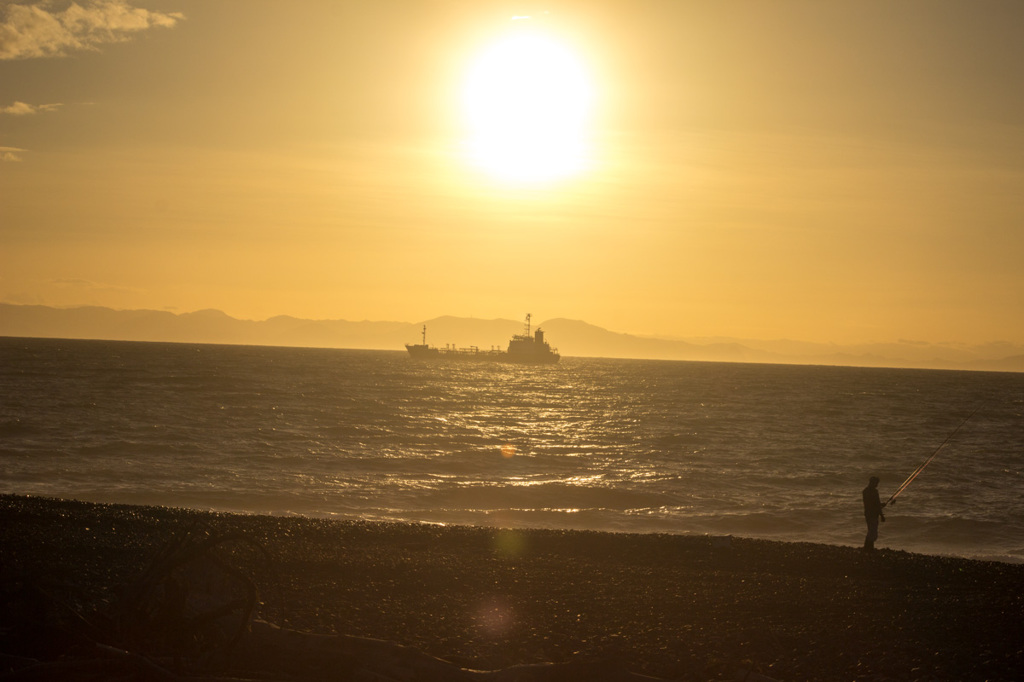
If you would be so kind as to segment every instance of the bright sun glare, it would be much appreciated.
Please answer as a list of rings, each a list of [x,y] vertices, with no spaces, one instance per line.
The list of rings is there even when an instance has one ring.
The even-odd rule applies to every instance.
[[[589,118],[593,96],[590,78],[580,59],[565,45],[538,31],[526,29],[505,37],[488,48],[478,57],[466,80],[463,104],[470,135],[469,152],[474,163],[500,179],[531,182],[553,180],[574,175],[585,168]]]

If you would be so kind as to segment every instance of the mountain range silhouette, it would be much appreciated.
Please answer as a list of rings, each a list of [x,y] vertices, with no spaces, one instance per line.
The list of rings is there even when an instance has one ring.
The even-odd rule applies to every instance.
[[[418,322],[323,320],[302,319],[284,315],[261,321],[236,319],[216,309],[179,314],[152,310],[118,310],[102,307],[59,308],[34,305],[0,304],[0,336],[137,341],[391,350],[404,353],[404,343],[420,343],[425,325],[427,343],[437,346],[504,348],[512,335],[523,332],[524,322],[508,319],[483,319],[446,316]],[[619,333],[582,321],[555,317],[532,326],[544,328],[548,341],[566,357],[599,357],[695,361],[897,367],[1024,372],[1024,347],[1004,342],[979,345],[946,345],[907,341],[888,343],[846,345],[780,340],[709,338],[666,339]]]

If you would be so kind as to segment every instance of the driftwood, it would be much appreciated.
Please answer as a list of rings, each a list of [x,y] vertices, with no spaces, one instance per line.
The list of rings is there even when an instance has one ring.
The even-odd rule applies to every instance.
[[[215,658],[222,657],[235,646],[247,630],[258,602],[258,590],[252,578],[239,567],[238,552],[247,550],[269,561],[269,555],[263,546],[239,533],[212,534],[201,526],[191,526],[167,543],[135,582],[127,586],[115,610],[116,633],[119,644],[130,650],[144,652],[150,656],[172,656],[179,671],[187,661],[205,667]]]
[[[0,656],[0,680],[82,680],[108,679],[173,681],[222,667],[236,645],[247,634],[258,599],[256,584],[237,564],[241,555],[268,557],[262,545],[237,533],[212,533],[202,526],[194,525],[177,534],[161,548],[139,577],[120,590],[120,598],[105,612],[86,618],[74,606],[26,576],[19,578],[17,589],[4,600],[21,610],[24,631],[16,640],[47,657]]]
[[[562,663],[542,663],[518,665],[498,670],[486,671],[462,668],[448,661],[431,656],[410,647],[382,640],[344,635],[328,635],[299,632],[280,628],[264,621],[254,620],[247,637],[242,640],[236,653],[265,672],[273,671],[283,661],[289,662],[289,674],[295,674],[304,680],[322,679],[391,682],[649,682],[662,679],[631,672],[619,661],[612,659],[579,660]],[[760,675],[746,668],[737,668],[733,679],[749,682],[775,682],[770,678]]]
[[[1,682],[26,682],[38,680],[80,680],[115,679],[143,682],[288,682],[292,681],[417,682],[656,682],[660,679],[631,672],[614,659],[527,664],[491,671],[467,669],[421,652],[414,648],[382,640],[341,635],[326,635],[293,631],[255,619],[217,672],[194,670],[188,674],[176,674],[170,671],[172,659],[150,659],[139,654],[102,645],[95,646],[92,657],[83,656],[57,661],[42,662],[22,659],[18,668],[0,678]],[[775,682],[741,667],[731,678],[748,682]]]
[[[285,629],[254,617],[259,591],[248,571],[254,561],[270,561],[263,546],[239,533],[213,533],[201,526],[190,526],[166,543],[137,578],[125,587],[109,613],[88,619],[51,593],[27,582],[22,593],[24,611],[44,607],[35,638],[67,641],[66,650],[54,661],[0,653],[0,682],[22,682],[38,680],[85,680],[237,682],[345,681],[360,682],[647,682],[659,679],[628,671],[622,662],[612,658],[518,665],[491,671],[469,669],[394,642],[362,637],[308,633]],[[747,669],[740,669],[732,678],[752,682],[773,682]]]
[[[627,671],[619,662],[608,660],[578,661],[563,663],[544,663],[520,665],[494,671],[483,671],[462,668],[450,662],[428,655],[410,647],[386,641],[352,636],[305,633],[280,628],[272,624],[257,620],[252,623],[249,635],[238,647],[237,653],[249,661],[258,662],[258,669],[265,671],[273,670],[278,661],[288,661],[293,668],[290,672],[298,674],[303,679],[319,679],[318,672],[325,679],[373,680],[381,682],[462,682],[530,682],[579,681],[636,682],[658,679]]]

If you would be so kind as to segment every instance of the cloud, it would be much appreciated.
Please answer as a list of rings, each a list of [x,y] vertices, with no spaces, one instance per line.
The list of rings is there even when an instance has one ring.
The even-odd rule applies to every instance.
[[[92,293],[97,292],[101,293],[132,294],[144,293],[144,290],[96,281],[78,278],[57,278],[49,281],[49,284],[63,293],[69,292],[86,293]]]
[[[27,150],[14,147],[10,147],[0,146],[0,162],[18,162],[23,160],[19,155],[20,152],[23,152]]]
[[[18,116],[54,111],[63,105],[60,103],[34,105],[19,101],[15,101],[13,104],[5,107],[0,107],[0,114],[4,114]]]
[[[82,287],[94,289],[101,288],[106,288],[102,285],[100,285],[90,280],[75,278],[60,278],[52,280],[52,284],[62,287],[70,286],[71,287]]]
[[[170,28],[185,17],[181,14],[157,12],[131,6],[126,0],[85,0],[68,4],[60,3],[63,9],[57,9],[58,3],[51,0],[38,0],[32,3],[7,4],[0,12],[0,60],[6,60],[64,56],[74,51],[98,49],[100,45],[127,41],[132,34],[155,27]]]

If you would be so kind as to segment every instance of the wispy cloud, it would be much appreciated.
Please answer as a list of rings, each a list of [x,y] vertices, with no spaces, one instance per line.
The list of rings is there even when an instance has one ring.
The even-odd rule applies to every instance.
[[[102,282],[79,278],[58,278],[50,280],[49,284],[57,290],[64,292],[76,292],[84,294],[103,293],[126,294],[133,294],[144,293],[144,290],[136,288],[123,286]]]
[[[54,111],[63,105],[60,103],[34,105],[19,101],[15,101],[14,103],[8,106],[0,106],[0,114],[4,114],[16,116],[21,116]]]
[[[39,0],[35,2],[5,4],[0,10],[0,59],[6,60],[64,56],[74,51],[98,49],[100,45],[126,41],[135,33],[155,27],[172,27],[185,17],[180,13],[164,13],[134,7],[125,0],[83,0],[83,2],[59,3],[53,0]]]
[[[16,162],[23,161],[19,154],[26,151],[26,150],[14,147],[10,147],[0,146],[0,162]]]

